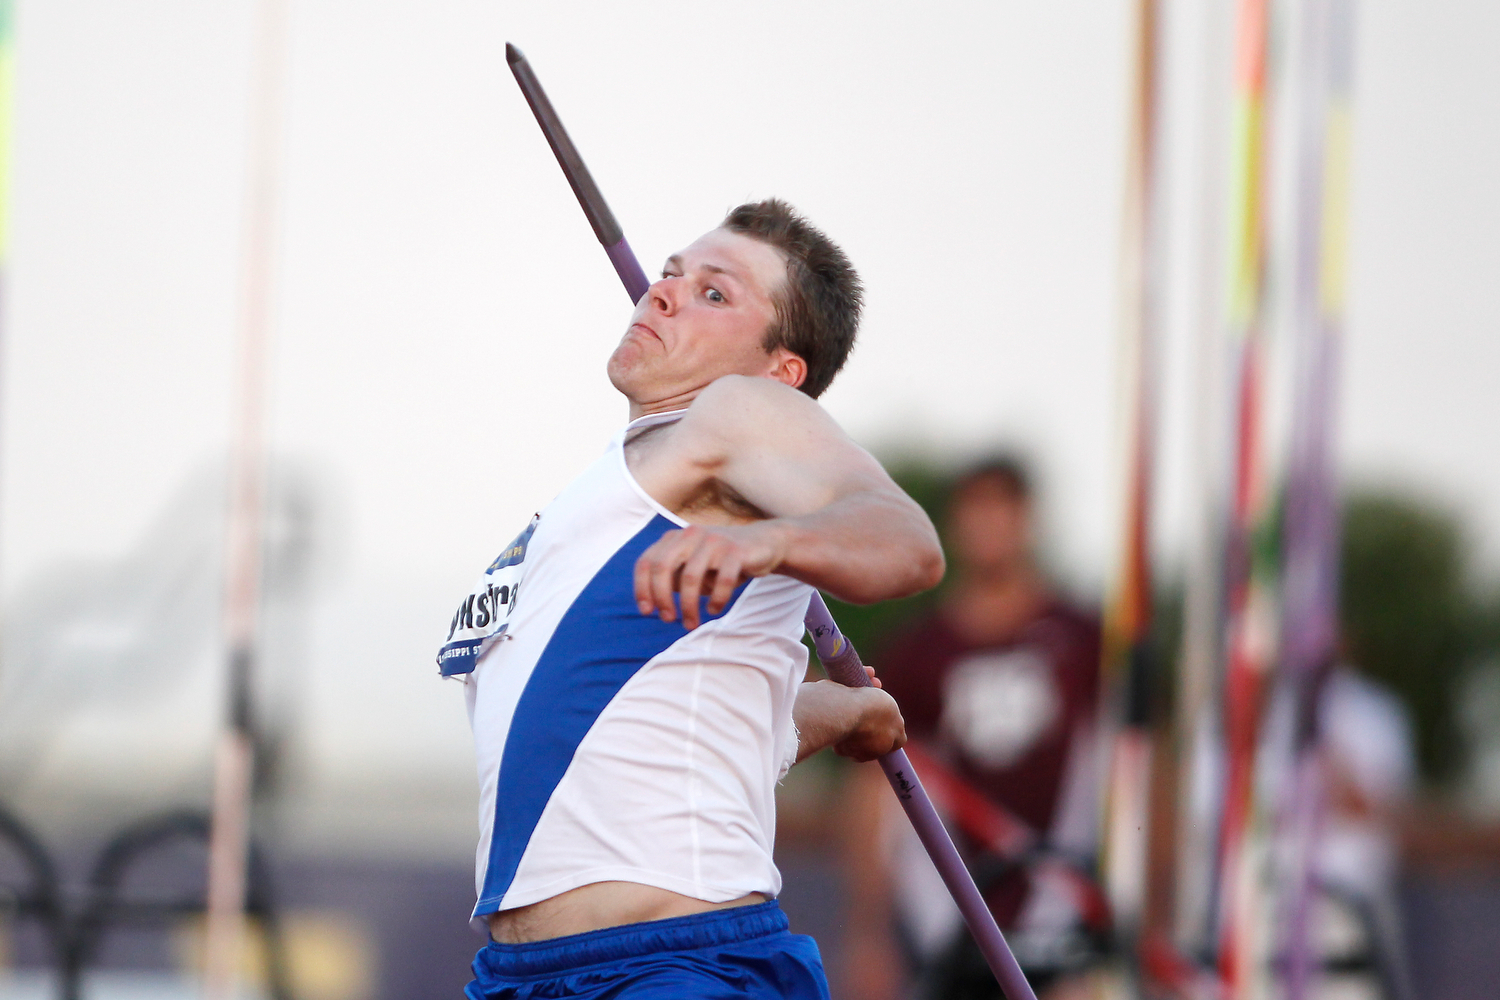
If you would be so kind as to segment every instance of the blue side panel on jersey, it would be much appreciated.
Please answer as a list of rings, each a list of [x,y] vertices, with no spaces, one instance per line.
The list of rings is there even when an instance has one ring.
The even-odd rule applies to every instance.
[[[542,653],[519,700],[506,741],[497,783],[494,825],[485,877],[475,915],[495,912],[508,889],[545,806],[572,761],[577,748],[604,708],[639,669],[686,634],[680,623],[640,614],[634,595],[634,567],[639,556],[675,524],[658,514],[607,561],[568,608]],[[727,613],[743,590],[741,586],[723,613]]]

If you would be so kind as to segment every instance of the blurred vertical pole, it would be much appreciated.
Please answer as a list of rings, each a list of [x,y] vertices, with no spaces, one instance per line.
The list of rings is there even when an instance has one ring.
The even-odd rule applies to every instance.
[[[1267,84],[1269,0],[1239,0],[1236,26],[1230,205],[1229,329],[1234,399],[1234,449],[1225,558],[1225,667],[1223,709],[1226,759],[1219,849],[1218,966],[1226,1000],[1250,997],[1259,971],[1260,929],[1259,838],[1255,838],[1254,778],[1265,684],[1275,640],[1275,620],[1270,572],[1257,536],[1267,520],[1262,445],[1267,233]]]
[[[1353,21],[1352,0],[1301,0],[1299,14],[1298,126],[1295,177],[1296,218],[1294,298],[1295,374],[1283,544],[1282,669],[1295,698],[1290,793],[1282,812],[1283,840],[1290,847],[1291,865],[1281,924],[1285,1000],[1302,1000],[1308,995],[1313,968],[1309,913],[1325,796],[1325,777],[1321,768],[1319,709],[1324,686],[1338,654],[1338,539],[1337,476],[1334,452],[1338,359],[1343,318]]]
[[[1181,753],[1177,766],[1179,785],[1183,790],[1177,824],[1176,938],[1178,946],[1199,955],[1209,952],[1213,934],[1218,822],[1222,797],[1214,776],[1221,762],[1222,722],[1218,709],[1223,666],[1224,571],[1222,561],[1226,523],[1227,402],[1223,344],[1226,168],[1233,26],[1230,5],[1216,2],[1195,5],[1202,19],[1198,36],[1203,49],[1196,92],[1200,101],[1198,155],[1198,224],[1195,277],[1194,393],[1191,509],[1196,513],[1190,526],[1183,628],[1174,708],[1175,738]]]
[[[255,766],[252,672],[255,660],[260,592],[264,505],[266,396],[272,267],[275,226],[287,0],[258,0],[251,109],[239,301],[232,450],[229,473],[229,499],[224,618],[228,680],[228,718],[216,752],[208,879],[208,912],[205,951],[205,994],[209,1000],[228,1000],[235,994],[244,938],[250,818]]]
[[[1120,412],[1123,519],[1119,563],[1105,618],[1101,686],[1107,759],[1101,868],[1117,932],[1129,947],[1140,933],[1148,885],[1146,836],[1152,755],[1150,706],[1154,672],[1151,657],[1153,602],[1151,510],[1153,490],[1161,258],[1159,213],[1158,0],[1137,0],[1135,61],[1122,235],[1120,287],[1121,401]]]
[[[13,0],[0,0],[0,349],[4,348],[9,306],[10,276],[9,272],[10,182],[13,143],[12,139],[14,106],[15,63],[14,50],[14,11]]]

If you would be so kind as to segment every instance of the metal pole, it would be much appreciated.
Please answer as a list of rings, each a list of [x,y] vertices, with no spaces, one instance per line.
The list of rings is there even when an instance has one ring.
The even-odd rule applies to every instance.
[[[1327,791],[1322,765],[1320,711],[1323,694],[1337,655],[1339,529],[1335,454],[1338,363],[1344,300],[1343,273],[1349,149],[1349,108],[1352,53],[1352,0],[1306,0],[1300,5],[1301,41],[1296,205],[1295,326],[1297,353],[1283,547],[1282,666],[1296,703],[1289,795],[1281,822],[1291,853],[1290,884],[1283,909],[1284,998],[1300,1000],[1312,994],[1315,960],[1310,913]]]
[[[229,475],[229,507],[224,609],[228,691],[227,720],[216,750],[209,856],[204,985],[208,1000],[230,1000],[236,990],[244,936],[251,805],[255,764],[252,673],[254,667],[259,610],[265,481],[265,409],[280,120],[288,0],[260,0],[256,48],[241,272],[234,428]]]
[[[1152,518],[1156,424],[1157,329],[1160,261],[1156,189],[1159,124],[1157,90],[1159,15],[1157,0],[1137,0],[1136,72],[1127,160],[1127,178],[1122,226],[1120,287],[1121,403],[1120,411],[1123,512],[1119,563],[1105,618],[1100,677],[1103,727],[1108,749],[1100,866],[1117,931],[1131,945],[1141,934],[1148,889],[1148,832],[1161,818],[1150,816],[1149,797],[1155,755],[1151,699],[1156,672],[1150,643],[1153,618]]]
[[[1263,434],[1267,211],[1268,60],[1270,0],[1239,0],[1238,10],[1230,239],[1229,333],[1232,340],[1235,404],[1234,458],[1225,562],[1225,668],[1223,692],[1226,768],[1220,837],[1218,966],[1226,1000],[1241,1000],[1254,994],[1257,980],[1265,973],[1258,959],[1264,948],[1257,916],[1264,896],[1256,860],[1264,845],[1257,833],[1254,779],[1266,682],[1274,639],[1275,605],[1271,592],[1273,569],[1255,543],[1267,512]]]

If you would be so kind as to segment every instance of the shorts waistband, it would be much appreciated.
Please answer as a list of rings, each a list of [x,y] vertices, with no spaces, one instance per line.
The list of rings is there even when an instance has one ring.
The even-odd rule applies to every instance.
[[[725,908],[676,918],[624,925],[576,935],[519,944],[504,944],[490,940],[484,952],[486,963],[496,975],[514,978],[556,974],[572,969],[666,951],[682,951],[734,943],[788,931],[788,919],[775,899],[763,903]]]

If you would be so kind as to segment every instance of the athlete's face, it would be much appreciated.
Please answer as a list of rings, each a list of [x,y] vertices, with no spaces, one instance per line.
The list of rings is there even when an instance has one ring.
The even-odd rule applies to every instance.
[[[797,386],[806,374],[801,358],[782,348],[769,352],[763,346],[764,335],[775,318],[774,301],[786,278],[786,260],[780,251],[758,240],[723,229],[715,229],[668,259],[660,277],[636,306],[628,329],[607,364],[610,381],[632,401],[633,415],[687,405],[696,393],[719,377],[730,374],[771,377]]]

